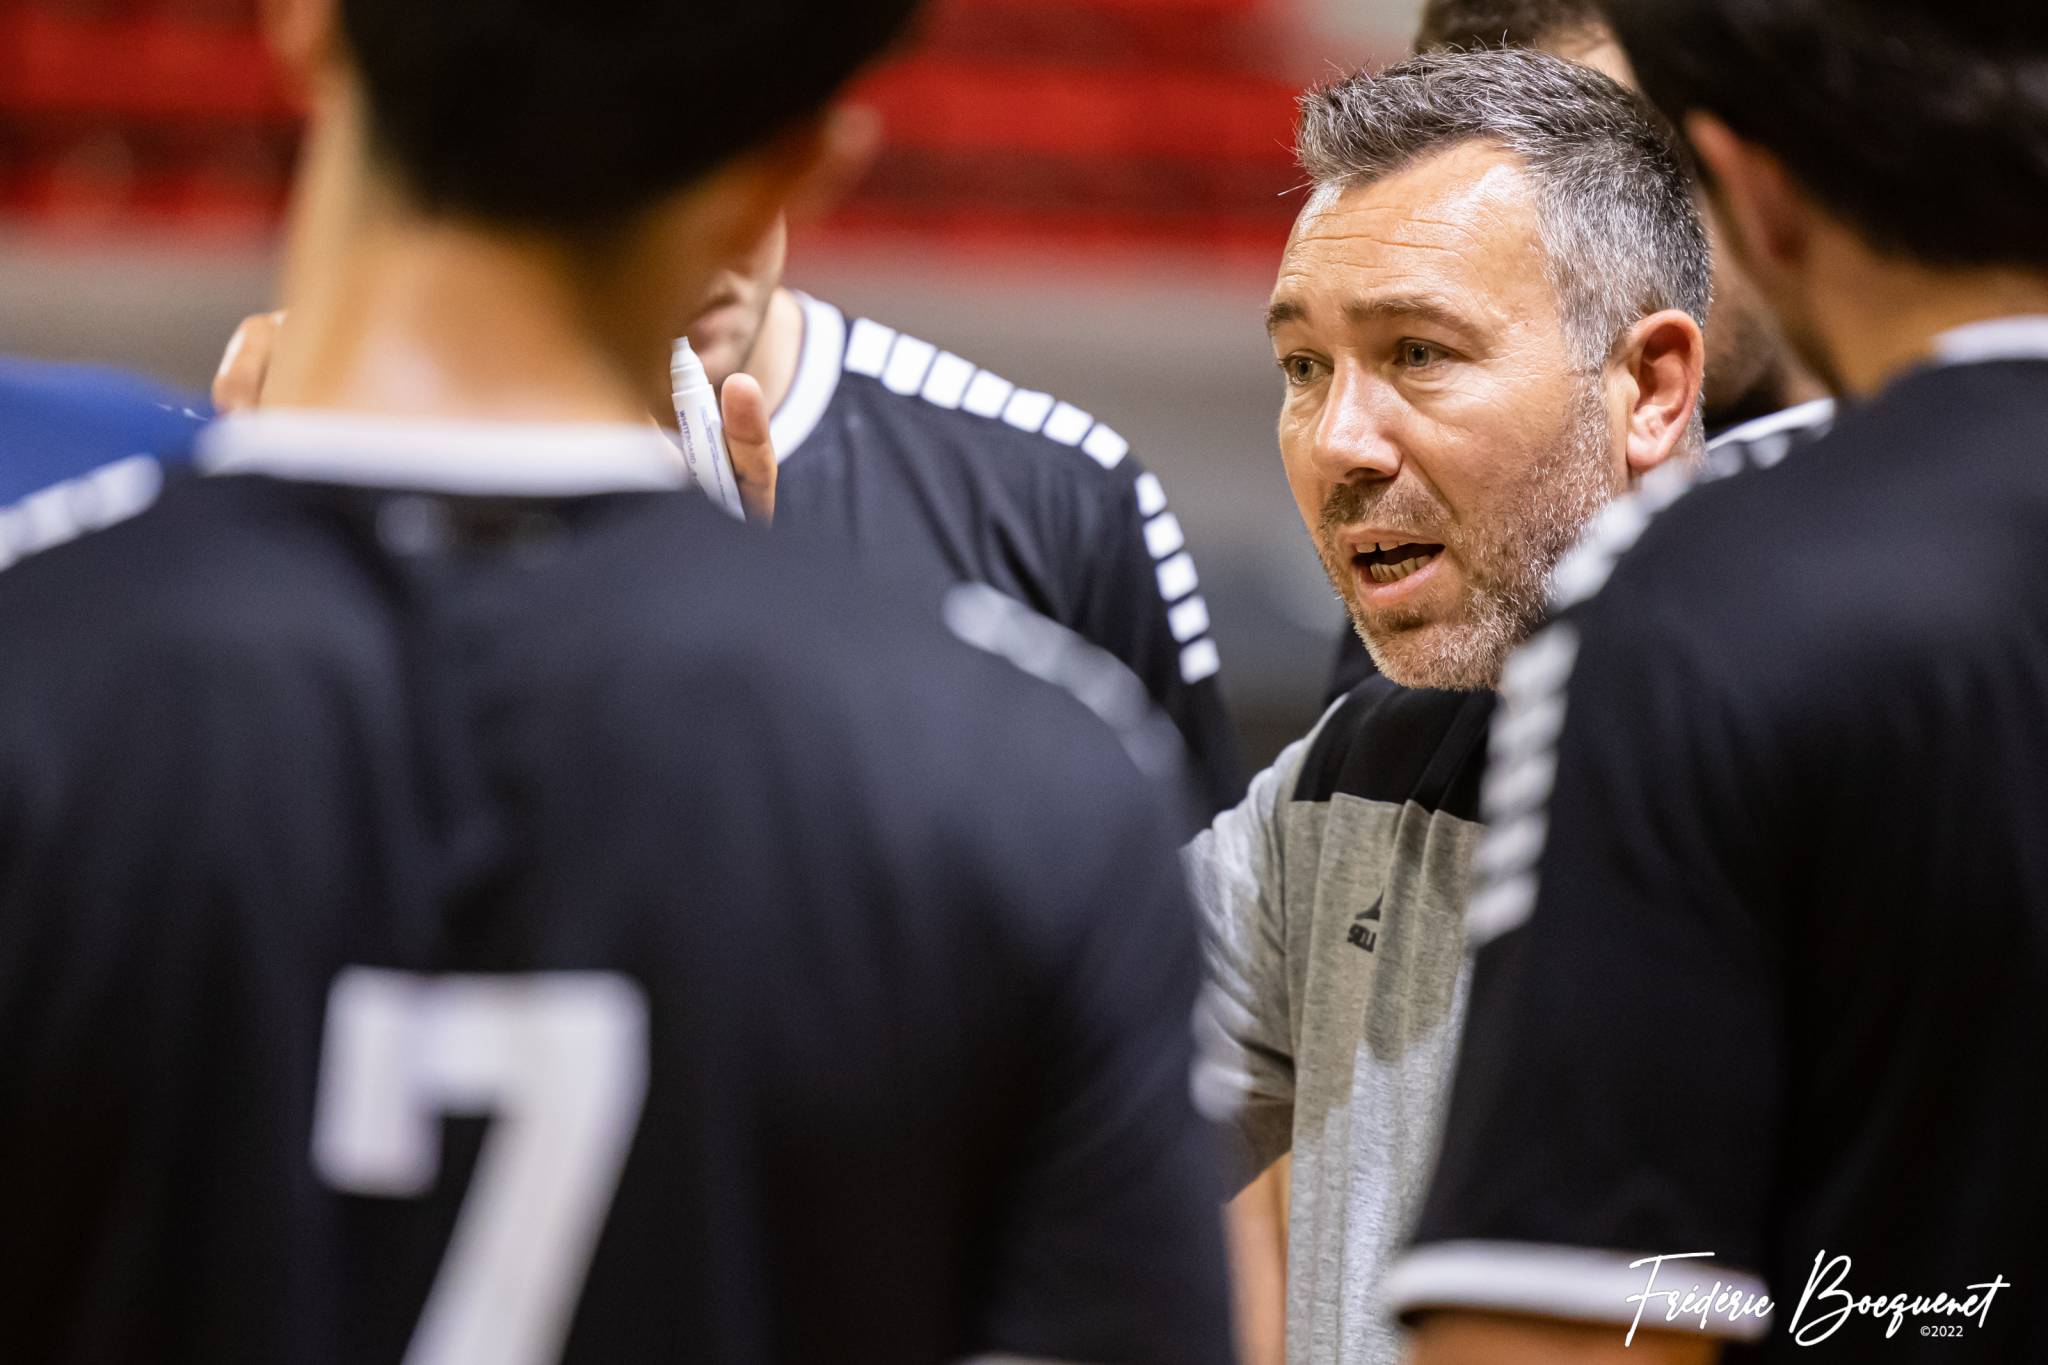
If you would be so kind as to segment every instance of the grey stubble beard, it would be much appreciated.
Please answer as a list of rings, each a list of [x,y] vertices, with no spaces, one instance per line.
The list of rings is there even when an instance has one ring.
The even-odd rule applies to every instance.
[[[1379,671],[1392,681],[1410,687],[1471,691],[1494,689],[1510,652],[1540,624],[1545,614],[1551,573],[1594,516],[1618,491],[1598,378],[1589,376],[1580,386],[1561,434],[1524,472],[1507,504],[1523,510],[1493,526],[1466,527],[1450,533],[1470,581],[1458,618],[1437,622],[1380,622],[1386,629],[1379,639],[1350,594],[1352,563],[1336,546],[1337,529],[1377,514],[1420,531],[1450,527],[1450,511],[1414,484],[1384,490],[1341,484],[1326,499],[1315,540],[1319,558]]]

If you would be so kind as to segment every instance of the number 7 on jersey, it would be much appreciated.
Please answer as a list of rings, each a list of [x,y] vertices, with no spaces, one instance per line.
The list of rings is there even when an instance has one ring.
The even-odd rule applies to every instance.
[[[625,976],[602,972],[429,976],[356,966],[340,973],[330,992],[313,1132],[313,1164],[330,1186],[352,1193],[387,1198],[421,1197],[438,1179],[443,1115],[493,1116],[448,1248],[405,1356],[405,1365],[548,1365],[559,1358],[581,1288],[638,1123],[647,1085],[648,1006],[642,988]]]

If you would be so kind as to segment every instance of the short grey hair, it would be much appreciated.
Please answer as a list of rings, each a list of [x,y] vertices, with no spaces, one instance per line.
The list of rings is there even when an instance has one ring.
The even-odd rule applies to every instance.
[[[1574,358],[1585,369],[1601,367],[1628,326],[1656,311],[1679,308],[1705,327],[1711,294],[1710,247],[1683,162],[1663,121],[1635,94],[1599,71],[1534,50],[1434,50],[1373,73],[1363,71],[1302,96],[1295,155],[1317,189],[1351,189],[1386,178],[1427,155],[1470,141],[1491,142],[1518,159],[1535,184],[1550,278]]]

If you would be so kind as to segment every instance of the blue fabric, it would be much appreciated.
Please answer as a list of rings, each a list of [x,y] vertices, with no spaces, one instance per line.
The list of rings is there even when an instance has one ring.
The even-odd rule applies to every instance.
[[[195,435],[207,418],[200,399],[151,380],[106,367],[54,364],[0,356],[0,506],[128,456],[146,452],[169,466],[187,462]]]

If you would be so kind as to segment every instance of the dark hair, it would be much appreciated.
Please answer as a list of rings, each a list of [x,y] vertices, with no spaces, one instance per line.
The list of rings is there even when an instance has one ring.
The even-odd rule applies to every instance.
[[[1426,0],[1414,45],[1418,53],[1444,47],[1498,47],[1529,48],[1542,46],[1558,38],[1604,29],[1605,21],[1596,0]]]
[[[1551,280],[1578,363],[1592,368],[1604,363],[1619,335],[1641,318],[1668,307],[1683,310],[1704,326],[1712,290],[1709,247],[1689,182],[1661,120],[1636,94],[1596,70],[1535,51],[1497,49],[1422,53],[1377,73],[1363,72],[1303,96],[1295,149],[1301,165],[1318,188],[1347,189],[1376,182],[1433,153],[1472,141],[1491,142],[1519,159],[1535,188]]]
[[[427,211],[552,230],[602,230],[817,110],[900,31],[920,0],[405,0],[340,0],[342,33],[367,98],[371,143]]]
[[[1607,12],[1646,93],[1676,120],[1693,109],[1712,112],[1743,138],[1769,149],[1814,196],[1876,246],[1940,266],[2048,265],[2048,235],[2039,206],[2048,201],[2048,7],[2035,0],[1606,0]]]

